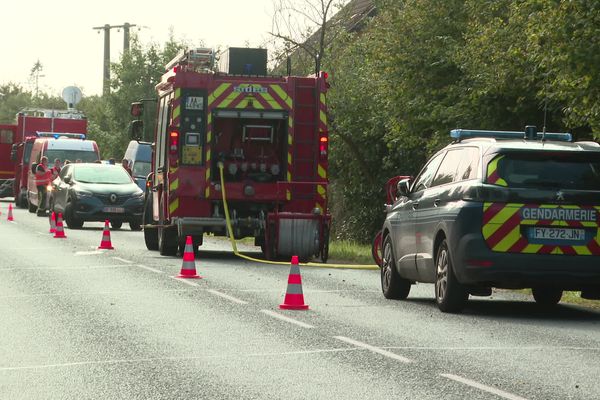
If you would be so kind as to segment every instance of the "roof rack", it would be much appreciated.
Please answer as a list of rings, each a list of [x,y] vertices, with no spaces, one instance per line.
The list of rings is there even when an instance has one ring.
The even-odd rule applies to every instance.
[[[470,138],[479,138],[512,139],[539,140],[550,140],[570,142],[572,141],[572,135],[569,133],[563,133],[537,132],[537,128],[534,126],[526,126],[524,131],[501,131],[481,130],[459,129],[450,130],[450,136],[458,141]]]

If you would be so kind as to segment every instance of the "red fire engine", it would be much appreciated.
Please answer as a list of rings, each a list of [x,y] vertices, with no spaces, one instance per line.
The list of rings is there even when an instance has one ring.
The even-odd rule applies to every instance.
[[[248,49],[228,54],[229,71],[214,73],[212,49],[196,49],[182,52],[167,65],[167,71],[157,86],[158,98],[152,171],[148,178],[144,236],[147,248],[160,251],[161,255],[172,255],[184,246],[186,235],[191,235],[196,248],[202,244],[203,234],[228,235],[224,206],[228,207],[231,218],[231,229],[235,238],[252,237],[268,259],[298,255],[304,260],[316,256],[327,261],[331,218],[327,207],[328,140],[326,100],[327,82],[325,73],[310,77],[266,76],[266,49]],[[132,114],[140,117],[142,103],[133,103]],[[263,65],[248,64],[248,59],[255,63],[264,50]],[[133,122],[133,132],[140,131],[142,121]]]
[[[7,184],[11,186],[8,196],[14,196],[16,205],[27,209],[28,205],[27,196],[29,160],[34,141],[38,138],[37,132],[56,133],[70,133],[87,134],[87,121],[82,113],[74,109],[62,110],[32,109],[27,109],[17,113],[17,123],[13,125],[0,125],[1,132],[10,131],[14,134],[11,146],[9,167],[12,171]],[[8,153],[5,158],[9,160]]]

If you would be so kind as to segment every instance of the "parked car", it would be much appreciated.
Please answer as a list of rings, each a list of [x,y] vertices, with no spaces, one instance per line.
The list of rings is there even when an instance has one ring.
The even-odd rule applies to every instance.
[[[526,133],[456,130],[450,132],[455,141],[434,155],[414,180],[404,179],[398,183],[399,198],[389,207],[382,231],[382,254],[381,285],[385,298],[405,299],[414,282],[435,283],[435,296],[438,307],[445,312],[458,312],[463,308],[469,296],[489,296],[493,288],[531,288],[536,302],[549,308],[559,302],[564,290],[580,291],[583,298],[600,299],[600,145],[593,142],[571,142],[569,134],[538,134],[534,127],[527,127]]]
[[[122,166],[96,163],[80,163],[65,165],[59,175],[52,183],[52,190],[50,198],[50,210],[63,213],[66,224],[70,228],[81,228],[86,221],[102,221],[109,220],[113,228],[119,229],[124,222],[128,222],[132,230],[141,230],[144,192],[136,185],[131,177]]]
[[[129,160],[129,166],[132,171],[132,175],[135,181],[141,189],[145,191],[146,179],[151,171],[152,151],[152,147],[151,143],[145,142],[139,142],[134,140],[129,142],[123,158]]]

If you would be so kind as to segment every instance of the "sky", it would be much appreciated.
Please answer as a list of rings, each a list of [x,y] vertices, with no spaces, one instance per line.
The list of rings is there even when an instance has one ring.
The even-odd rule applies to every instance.
[[[65,86],[79,86],[85,96],[101,94],[102,87],[104,32],[92,29],[106,24],[122,26],[125,22],[138,25],[142,29],[132,28],[143,44],[154,42],[162,45],[168,38],[171,28],[176,39],[181,39],[196,45],[202,41],[208,47],[217,48],[255,46],[259,46],[269,38],[268,32],[271,28],[273,9],[273,0],[179,0],[173,1],[141,0],[81,0],[77,1],[57,0],[39,0],[11,1],[2,6],[3,21],[0,25],[0,52],[2,56],[0,64],[0,84],[11,82],[17,83],[28,89],[35,89],[30,79],[31,70],[38,59],[43,66],[39,86],[41,90],[53,95],[59,95]],[[123,49],[123,32],[111,29],[111,61],[117,61]]]

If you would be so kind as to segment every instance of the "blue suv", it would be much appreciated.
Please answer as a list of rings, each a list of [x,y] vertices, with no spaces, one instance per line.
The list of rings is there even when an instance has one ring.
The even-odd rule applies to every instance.
[[[536,303],[548,307],[559,303],[564,290],[580,291],[583,298],[600,299],[600,144],[593,142],[573,142],[569,133],[538,133],[535,127],[527,126],[525,132],[466,130],[457,129],[450,132],[454,142],[438,152],[429,160],[415,179],[403,179],[397,184],[398,198],[389,207],[381,233],[382,239],[381,285],[384,296],[391,299],[406,299],[414,282],[434,283],[437,306],[444,312],[458,312],[464,307],[469,296],[490,296],[493,287],[510,289],[531,288]]]

